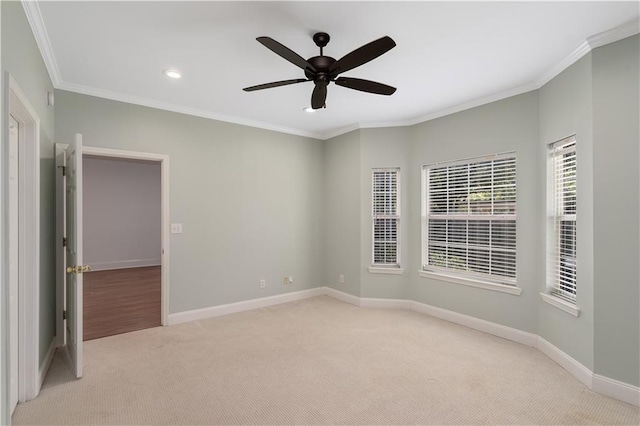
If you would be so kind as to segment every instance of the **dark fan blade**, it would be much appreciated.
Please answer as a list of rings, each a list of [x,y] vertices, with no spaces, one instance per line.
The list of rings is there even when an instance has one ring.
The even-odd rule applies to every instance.
[[[311,103],[312,109],[319,109],[324,107],[326,99],[327,93],[327,87],[326,83],[321,82],[316,84],[312,94]]]
[[[283,58],[304,70],[308,69],[315,73],[316,69],[303,58],[299,55],[280,43],[274,40],[269,37],[258,37],[257,40],[266,47]]]
[[[283,86],[293,84],[304,82],[311,81],[306,79],[293,79],[281,81],[262,84],[245,88],[243,90],[248,92],[253,91],[271,88]]]
[[[364,64],[372,60],[385,53],[397,45],[390,37],[386,36],[369,43],[349,53],[333,64],[330,71],[334,75],[345,72]]]
[[[375,94],[386,95],[392,95],[396,90],[396,88],[391,86],[376,82],[357,78],[340,77],[335,80],[335,84],[352,89]]]

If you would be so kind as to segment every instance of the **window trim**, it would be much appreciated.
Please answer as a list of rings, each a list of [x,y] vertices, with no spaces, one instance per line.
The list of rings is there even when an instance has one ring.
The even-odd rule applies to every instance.
[[[571,149],[575,154],[577,170],[577,144],[576,135],[574,134],[547,145],[547,222],[546,261],[547,265],[546,286],[546,291],[540,294],[545,302],[574,316],[579,316],[580,310],[577,304],[578,287],[577,282],[577,269],[573,284],[577,293],[573,298],[564,295],[558,291],[557,275],[558,271],[556,265],[559,261],[560,255],[557,249],[560,243],[560,239],[557,227],[557,221],[563,218],[573,221],[577,228],[577,203],[576,207],[576,214],[570,215],[558,214],[557,208],[558,202],[556,190],[556,158],[563,153],[562,148],[568,145],[572,145]],[[577,265],[577,232],[576,234],[576,261]],[[577,171],[576,173],[576,189],[577,187]]]
[[[418,272],[420,277],[434,279],[468,286],[488,290],[501,292],[520,296],[523,290],[515,285],[489,281],[477,278],[459,276],[435,272],[436,271],[419,270]]]
[[[368,268],[368,272],[374,274],[383,274],[400,275],[404,273],[404,269],[398,266],[396,267],[387,267],[371,266],[369,267]]]
[[[452,167],[476,163],[506,159],[513,159],[517,167],[517,158],[515,150],[490,155],[443,162],[439,162],[422,166],[421,211],[421,250],[422,254],[421,260],[422,268],[419,272],[420,277],[431,278],[481,288],[520,295],[523,290],[517,286],[517,261],[515,270],[516,276],[512,278],[466,271],[460,271],[428,265],[428,246],[429,196],[429,170],[440,167]],[[487,216],[493,220],[513,220],[517,230],[517,210],[515,214],[500,214]],[[456,215],[447,215],[449,219],[456,219]],[[517,239],[515,252],[517,259]],[[517,187],[517,168],[516,170],[516,189]],[[466,218],[470,215],[462,215]],[[516,204],[517,202],[517,191],[516,193]]]
[[[402,274],[404,271],[401,266],[401,171],[400,167],[381,167],[371,169],[371,216],[372,220],[371,225],[371,264],[368,270],[370,273],[391,274]],[[387,219],[396,219],[396,263],[375,263],[375,219],[382,216],[376,216],[374,209],[374,181],[376,172],[396,172],[396,215],[382,215]]]
[[[553,294],[545,293],[540,293],[542,300],[548,304],[555,307],[576,317],[579,317],[581,309],[577,305],[573,304],[566,300],[558,297]]]

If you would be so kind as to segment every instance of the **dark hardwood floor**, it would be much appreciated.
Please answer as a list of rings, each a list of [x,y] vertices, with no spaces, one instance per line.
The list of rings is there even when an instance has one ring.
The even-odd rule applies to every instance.
[[[84,274],[84,313],[83,317],[84,325],[83,340],[88,340],[157,326],[161,326],[161,266],[148,267],[101,271],[88,272]]]

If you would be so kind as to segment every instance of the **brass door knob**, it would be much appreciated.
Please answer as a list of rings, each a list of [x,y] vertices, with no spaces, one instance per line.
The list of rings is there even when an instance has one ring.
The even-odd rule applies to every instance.
[[[69,266],[65,269],[67,273],[71,273],[82,274],[80,273],[91,271],[91,267],[88,265],[83,266],[81,265],[78,265],[74,266]]]

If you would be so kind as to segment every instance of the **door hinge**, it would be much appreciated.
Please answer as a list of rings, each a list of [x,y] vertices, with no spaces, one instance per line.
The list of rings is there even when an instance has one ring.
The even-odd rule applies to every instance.
[[[57,167],[62,169],[62,175],[65,176],[66,176],[66,171],[67,167],[65,166],[59,166]]]
[[[62,243],[63,247],[66,247],[67,245],[67,238],[65,237],[63,237],[63,239]]]
[[[67,318],[67,312],[65,309],[63,312],[63,320],[66,320]]]

